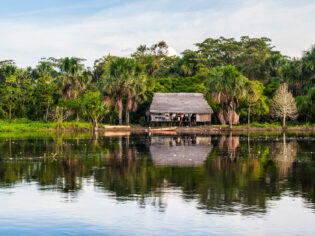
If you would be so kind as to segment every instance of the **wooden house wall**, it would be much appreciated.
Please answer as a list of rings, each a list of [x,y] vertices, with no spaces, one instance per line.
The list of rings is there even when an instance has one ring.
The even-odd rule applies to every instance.
[[[211,120],[211,114],[197,114],[196,117],[196,121],[199,122],[210,122]]]

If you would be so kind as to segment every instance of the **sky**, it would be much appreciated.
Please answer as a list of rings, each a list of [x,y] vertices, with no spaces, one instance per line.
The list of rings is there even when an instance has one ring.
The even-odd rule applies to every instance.
[[[237,39],[244,34],[253,37],[269,37],[277,50],[290,57],[301,57],[303,52],[315,44],[315,0],[190,0],[66,0],[0,0],[0,60],[12,59],[20,67],[35,66],[41,58],[74,56],[86,59],[86,65],[91,66],[94,60],[109,54],[121,56],[129,56],[141,44],[150,45],[162,40],[166,41],[170,48],[170,53],[179,55],[186,49],[195,49],[194,44],[210,37],[233,37]]]

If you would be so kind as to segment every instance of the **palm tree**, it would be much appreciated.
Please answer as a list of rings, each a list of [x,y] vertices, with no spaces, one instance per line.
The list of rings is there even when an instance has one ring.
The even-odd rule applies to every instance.
[[[246,83],[248,79],[241,74],[234,66],[220,66],[222,67],[217,67],[212,70],[209,75],[209,80],[207,85],[208,89],[208,94],[211,95],[215,102],[221,104],[221,111],[218,113],[223,115],[222,119],[219,118],[223,125],[227,120],[230,128],[232,128],[233,120],[236,114],[235,110],[238,106],[238,102],[240,98],[246,97]]]
[[[130,82],[126,88],[125,94],[126,106],[125,113],[126,111],[126,125],[129,125],[129,112],[132,111],[136,111],[138,106],[138,103],[146,101],[146,97],[145,93],[147,89],[147,84],[146,79],[143,73],[135,77],[130,80]]]
[[[66,57],[66,58],[57,59],[56,61],[60,72],[60,77],[59,77],[61,85],[61,93],[64,98],[68,99],[75,98],[78,96],[78,92],[75,90],[80,87],[79,78],[83,76],[84,69],[84,65],[81,63],[85,60],[82,59],[73,57],[71,58]]]
[[[126,98],[127,104],[127,108],[128,112],[126,112],[127,118],[127,123],[129,123],[129,111],[135,108],[135,104],[140,97],[142,96],[143,92],[139,87],[145,84],[139,81],[145,81],[144,76],[143,70],[143,66],[139,62],[134,59],[125,58],[121,58],[117,57],[109,65],[107,73],[105,73],[105,79],[101,82],[103,83],[102,88],[106,95],[107,101],[108,101],[115,106],[119,113],[119,124],[122,125],[123,98]]]

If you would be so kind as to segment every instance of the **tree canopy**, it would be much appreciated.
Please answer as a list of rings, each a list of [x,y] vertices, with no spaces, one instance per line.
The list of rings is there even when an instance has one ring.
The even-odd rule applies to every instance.
[[[105,122],[122,124],[124,119],[128,125],[129,121],[133,123],[145,123],[145,114],[149,106],[154,93],[161,92],[196,92],[205,94],[208,102],[215,110],[214,123],[233,124],[253,120],[261,122],[269,122],[276,121],[276,116],[271,116],[274,112],[275,96],[279,96],[279,88],[283,88],[283,83],[287,84],[288,93],[292,93],[291,102],[296,99],[299,122],[315,122],[314,106],[315,62],[315,45],[303,52],[302,58],[290,58],[275,49],[270,38],[265,37],[257,38],[243,36],[238,39],[221,37],[217,38],[208,38],[195,44],[195,49],[186,49],[179,55],[169,55],[169,47],[166,42],[160,41],[149,46],[142,44],[128,57],[120,57],[109,54],[95,61],[92,68],[84,66],[85,59],[76,57],[54,58],[42,58],[36,67],[19,68],[13,60],[0,59],[0,119],[11,120],[17,119],[40,120],[47,121],[58,120],[91,120],[91,117],[87,115],[87,111],[95,110],[103,104],[107,104],[107,115],[96,118]],[[91,107],[90,99],[99,104]],[[100,97],[100,101],[96,100],[96,95]]]

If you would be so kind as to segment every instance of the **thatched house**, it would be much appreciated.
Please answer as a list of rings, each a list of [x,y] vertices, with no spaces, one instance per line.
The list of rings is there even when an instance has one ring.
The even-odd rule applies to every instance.
[[[211,123],[211,115],[213,111],[206,101],[201,93],[155,93],[148,113],[151,122],[158,122],[181,123]]]

